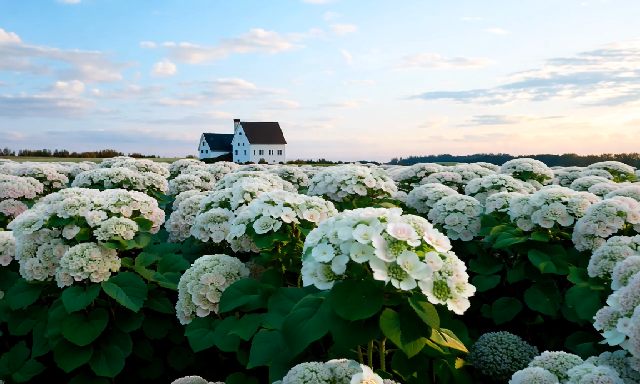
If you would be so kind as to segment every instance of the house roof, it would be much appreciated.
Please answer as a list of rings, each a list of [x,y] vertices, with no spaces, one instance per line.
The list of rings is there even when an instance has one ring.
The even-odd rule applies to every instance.
[[[224,151],[231,152],[232,148],[232,141],[234,137],[234,134],[229,134],[207,133],[203,133],[204,138],[209,146],[210,150],[218,152]]]
[[[287,144],[278,122],[241,122],[240,125],[241,125],[250,144]]]

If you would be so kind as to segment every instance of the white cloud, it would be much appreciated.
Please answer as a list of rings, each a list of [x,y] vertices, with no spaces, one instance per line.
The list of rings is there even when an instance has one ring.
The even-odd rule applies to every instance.
[[[141,43],[140,41],[140,46],[144,48],[156,48],[156,43],[147,41],[142,41]]]
[[[439,118],[432,118],[428,120],[423,124],[419,126],[419,128],[432,129],[436,129],[442,126],[447,124],[449,122],[449,118],[447,117],[441,117]]]
[[[157,101],[157,103],[164,106],[177,107],[194,107],[199,105],[199,103],[195,100],[183,100],[167,98],[163,98]]]
[[[324,13],[324,19],[327,20],[331,20],[339,17],[342,16],[342,15],[335,12],[328,11]]]
[[[277,89],[259,88],[254,84],[242,79],[236,78],[231,78],[229,79],[218,79],[212,82],[207,82],[211,90],[202,94],[205,96],[220,100],[254,98],[274,94],[282,93],[285,91]]]
[[[82,82],[75,80],[68,82],[58,81],[44,89],[45,92],[36,96],[37,97],[45,97],[66,98],[70,98],[77,97],[83,94],[85,89],[85,86]]]
[[[357,108],[365,104],[370,102],[370,100],[348,100],[350,101],[346,101],[331,103],[326,103],[321,105],[322,107],[331,108]]]
[[[333,24],[329,26],[333,33],[340,36],[355,32],[358,30],[358,27],[354,25],[344,24]]]
[[[297,102],[289,100],[270,100],[272,101],[265,102],[264,105],[267,109],[284,110],[291,110],[300,108],[300,104]]]
[[[512,32],[503,29],[501,28],[490,28],[482,30],[487,33],[499,35],[504,35],[509,34]]]
[[[94,101],[82,98],[85,88],[84,84],[78,81],[62,82],[60,81],[44,88],[42,93],[29,96],[23,93],[19,95],[4,95],[0,96],[0,116],[5,116],[13,118],[30,118],[34,117],[45,118],[77,118],[86,115],[94,105]]]
[[[338,50],[340,51],[340,52],[343,56],[345,60],[346,65],[353,65],[353,62],[351,54],[347,51],[343,49]]]
[[[478,21],[483,19],[480,17],[462,17],[461,20],[466,21]]]
[[[296,43],[304,39],[315,37],[324,37],[324,31],[317,29],[312,29],[305,33],[287,33],[283,34],[273,31],[267,31],[263,29],[250,29],[249,32],[235,37],[219,39],[218,44],[213,46],[206,46],[193,44],[186,42],[177,43],[169,42],[160,44],[167,49],[169,58],[178,62],[184,62],[194,64],[205,63],[224,58],[231,54],[261,52],[272,54],[299,49],[305,46]]]
[[[137,98],[150,95],[162,91],[165,87],[161,85],[144,86],[132,85],[128,85],[123,88],[104,92],[97,89],[92,89],[92,96],[96,98],[105,99],[128,99]]]
[[[31,45],[23,42],[16,34],[0,29],[0,71],[15,71],[43,75],[55,74],[59,79],[67,81],[76,80],[87,83],[113,82],[122,80],[121,72],[139,64],[134,62],[120,63],[111,61],[106,54],[99,51],[74,50],[64,50],[52,47]],[[47,60],[69,64],[71,68],[55,70],[44,64],[39,63]]]
[[[348,80],[350,81],[345,81],[344,80],[343,85],[372,85],[376,83],[375,81],[371,80]]]
[[[167,77],[176,74],[177,70],[177,66],[169,61],[168,59],[163,62],[158,62],[153,65],[150,75],[156,77]]]
[[[404,56],[399,64],[392,69],[397,70],[422,69],[469,69],[480,68],[495,64],[496,64],[496,61],[486,58],[477,58],[462,56],[457,56],[452,58],[448,58],[439,54],[427,53],[418,53],[420,54],[415,54]]]

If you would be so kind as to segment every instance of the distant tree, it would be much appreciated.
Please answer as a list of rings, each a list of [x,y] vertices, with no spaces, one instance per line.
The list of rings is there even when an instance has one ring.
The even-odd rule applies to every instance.
[[[268,162],[263,158],[261,158],[258,162],[258,164],[268,164]]]

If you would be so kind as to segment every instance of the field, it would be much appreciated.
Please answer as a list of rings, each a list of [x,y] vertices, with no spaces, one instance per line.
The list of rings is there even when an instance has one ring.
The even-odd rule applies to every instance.
[[[44,157],[2,156],[0,159],[7,159],[18,162],[79,162],[88,161],[96,163],[101,163],[104,159],[100,158],[66,158]],[[153,158],[149,159],[158,162],[172,163],[182,158]]]
[[[626,164],[611,161],[553,170],[537,160],[521,158],[502,164],[419,164],[411,166],[318,164],[311,167],[227,163],[205,164],[196,160],[158,159],[172,162],[169,167],[129,158],[107,161],[99,167],[3,163],[0,184],[0,382],[220,384],[322,384],[355,383],[398,384],[639,384],[640,346],[640,172]]]

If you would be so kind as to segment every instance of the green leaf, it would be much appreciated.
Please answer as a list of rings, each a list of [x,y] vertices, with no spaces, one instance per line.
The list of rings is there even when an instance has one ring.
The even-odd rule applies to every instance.
[[[525,242],[530,238],[527,236],[514,236],[508,232],[503,234],[499,235],[495,242],[493,246],[495,248],[503,248],[520,243]]]
[[[508,270],[507,273],[507,281],[512,284],[525,279],[526,278],[525,265],[526,263],[521,260],[516,263],[516,264],[513,269]]]
[[[67,373],[68,373],[88,362],[92,356],[93,352],[93,347],[89,345],[82,347],[78,346],[67,341],[68,340],[61,339],[54,348],[54,360],[58,367]]]
[[[90,239],[91,237],[91,230],[88,228],[83,228],[76,234],[75,239],[76,241],[80,242],[84,242]]]
[[[326,305],[323,307],[326,302],[324,297],[317,295],[309,295],[296,304],[284,321],[282,327],[282,331],[286,341],[293,356],[297,355],[305,349],[310,343],[323,337],[329,330],[322,312],[327,310]]]
[[[116,376],[121,372],[125,365],[125,356],[122,350],[117,345],[108,345],[108,346],[95,350],[89,362],[89,365],[96,375],[106,377],[112,378]]]
[[[140,231],[143,232],[149,232],[153,226],[153,221],[146,219],[142,217],[137,217],[133,219],[138,225]]]
[[[329,295],[333,308],[340,317],[350,321],[365,319],[375,315],[382,307],[384,301],[383,284],[377,284],[370,280],[364,280],[360,281],[354,280],[346,280],[335,284],[330,291]]]
[[[147,253],[144,252],[142,253],[136,257],[135,261],[135,265],[137,266],[146,267],[152,264],[160,259],[160,256],[156,255],[157,254]]]
[[[228,312],[248,303],[254,297],[260,297],[260,283],[253,279],[248,278],[246,279],[238,280],[225,289],[221,297],[219,305],[219,311],[222,313]]]
[[[230,333],[238,336],[242,339],[246,341],[250,340],[253,335],[258,331],[262,322],[262,318],[260,314],[247,314],[240,318],[240,319],[235,325],[230,332]]]
[[[469,270],[476,273],[486,275],[490,275],[499,271],[502,270],[503,266],[502,264],[498,264],[491,266],[487,266],[480,262],[472,258],[469,262]]]
[[[432,335],[431,339],[438,344],[451,348],[459,350],[463,352],[468,353],[469,352],[465,346],[455,334],[450,330],[442,328],[438,330],[432,330]]]
[[[138,329],[141,327],[144,319],[144,315],[142,311],[134,312],[126,308],[122,307],[116,312],[115,323],[115,327],[124,332],[129,333]]]
[[[144,360],[148,361],[152,361],[154,351],[153,347],[148,339],[143,338],[135,342],[133,349],[133,354],[137,357]]]
[[[139,275],[131,272],[120,272],[119,274],[102,283],[102,287],[105,292],[119,303],[129,309],[135,312],[139,311],[147,297],[148,289],[147,285]]]
[[[517,299],[510,297],[502,297],[494,302],[492,305],[491,310],[492,317],[496,325],[502,324],[511,320],[522,310],[523,306],[521,302]]]
[[[190,346],[195,353],[212,347],[215,345],[215,340],[213,333],[221,321],[210,317],[203,318],[195,318],[186,326],[185,335],[188,339]]]
[[[174,306],[169,299],[165,297],[166,293],[157,289],[149,292],[149,294],[144,306],[155,311],[168,314],[174,314],[175,310]]]
[[[145,316],[142,327],[142,329],[146,337],[153,340],[161,339],[165,337],[173,326],[171,319],[173,318],[164,315],[160,315],[153,312],[147,312]]]
[[[499,284],[501,279],[499,275],[492,275],[488,276],[482,275],[476,275],[472,280],[472,284],[476,287],[478,292],[483,292],[491,289],[495,287]]]
[[[41,294],[43,287],[42,285],[28,282],[25,279],[21,278],[10,288],[6,294],[6,300],[8,300],[10,308],[14,310],[27,307],[35,302]]]
[[[551,238],[549,231],[537,231],[532,233],[530,238],[535,241],[544,242],[548,242],[552,239]]]
[[[226,318],[220,323],[218,324],[216,328],[213,332],[213,336],[215,344],[221,351],[226,352],[234,352],[238,350],[240,343],[240,338],[236,335],[231,333],[235,325],[239,322],[238,318],[232,316]]]
[[[430,330],[428,326],[418,317],[412,309],[407,310],[402,308],[400,312],[387,308],[382,313],[380,317],[380,328],[385,336],[388,338],[406,354],[410,358],[418,354],[424,347],[427,343],[427,339],[424,336],[429,334]]]
[[[47,313],[47,308],[39,306],[31,306],[31,307],[16,310],[10,313],[8,323],[8,329],[10,334],[14,336],[23,336],[28,334],[36,324],[46,319]]]
[[[555,316],[560,306],[562,299],[560,293],[555,285],[548,283],[536,283],[524,292],[524,300],[528,307],[533,310],[549,316]]]
[[[268,299],[268,312],[262,315],[265,324],[279,330],[281,327],[284,320],[294,306],[307,295],[302,289],[294,287],[278,288],[275,293]]]
[[[18,383],[27,382],[45,370],[45,366],[33,359],[30,359],[25,362],[17,372],[13,373],[11,377],[14,381]]]
[[[597,291],[592,290],[589,286],[577,286],[577,285],[570,288],[565,294],[566,305],[571,308],[574,309],[579,318],[586,320],[591,320],[595,314],[602,306],[601,298]]]
[[[169,254],[162,257],[159,261],[157,266],[157,270],[160,274],[171,273],[179,273],[189,268],[192,265],[185,259],[179,255],[173,254]]]
[[[195,356],[193,352],[186,348],[178,346],[174,346],[169,352],[167,359],[168,364],[173,368],[178,371],[182,371],[190,365],[195,364]]]
[[[538,268],[542,273],[556,273],[556,268],[550,256],[543,252],[533,249],[528,252],[528,257],[532,264]]]
[[[88,316],[83,313],[74,313],[69,315],[63,322],[62,333],[67,340],[79,346],[84,346],[88,345],[96,339],[105,329],[109,320],[108,312],[103,308],[97,308],[88,313]]]
[[[46,324],[45,322],[39,322],[33,329],[32,334],[33,340],[31,353],[31,357],[34,358],[47,354],[51,350],[51,346],[48,339],[44,335]]]
[[[571,266],[569,269],[569,274],[567,278],[569,281],[576,285],[588,285],[589,278],[588,272],[586,268],[579,268]]]
[[[72,286],[65,289],[62,293],[61,298],[65,308],[68,313],[75,312],[84,309],[94,301],[98,296],[102,287],[97,284],[90,284],[85,291],[84,287],[76,286]]]
[[[424,322],[426,324],[432,328],[439,329],[440,325],[440,319],[436,309],[428,300],[426,296],[422,294],[413,294],[409,299],[409,303],[416,313]]]
[[[268,365],[276,359],[284,361],[289,361],[291,357],[286,341],[280,331],[261,331],[253,338],[251,346],[249,362],[247,366],[248,369],[261,366]]]
[[[21,341],[12,347],[7,354],[2,355],[3,360],[3,364],[0,365],[7,365],[9,373],[13,373],[18,372],[24,363],[29,357],[30,351],[26,346],[26,341]]]

